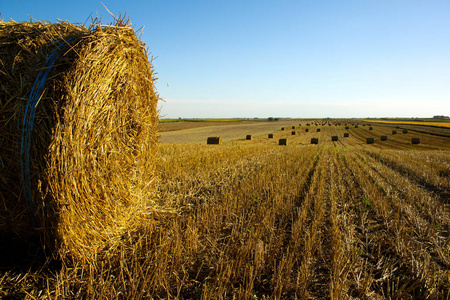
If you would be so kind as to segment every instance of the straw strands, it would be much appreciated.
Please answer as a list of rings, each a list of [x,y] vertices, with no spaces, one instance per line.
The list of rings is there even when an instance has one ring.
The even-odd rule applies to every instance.
[[[46,246],[58,250],[54,253],[82,260],[91,260],[106,249],[117,246],[123,232],[138,223],[144,212],[155,210],[153,186],[158,122],[157,103],[159,97],[154,86],[153,70],[144,44],[139,40],[129,22],[119,18],[115,25],[105,26],[95,23],[89,27],[63,22],[55,24],[39,22],[0,22],[0,158],[0,233],[24,236],[38,233],[43,235]]]

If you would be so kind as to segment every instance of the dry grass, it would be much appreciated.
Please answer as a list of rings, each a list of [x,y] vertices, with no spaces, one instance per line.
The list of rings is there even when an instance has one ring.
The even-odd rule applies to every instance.
[[[327,126],[317,135],[322,144],[310,145],[311,132],[291,136],[288,131],[275,130],[274,137],[290,137],[289,146],[279,147],[276,140],[269,140],[266,135],[253,140],[225,143],[220,148],[204,145],[160,144],[157,164],[159,201],[174,207],[176,214],[148,214],[146,222],[124,234],[119,247],[105,260],[99,260],[88,266],[71,264],[63,261],[61,267],[52,269],[46,264],[39,270],[5,270],[0,278],[0,295],[47,299],[71,298],[112,299],[397,299],[448,299],[450,295],[450,250],[449,241],[450,219],[449,199],[450,181],[450,153],[439,137],[434,143],[428,136],[425,145],[413,145],[402,135],[381,143],[365,145],[368,130],[352,128],[350,137],[332,143],[331,136],[345,133],[345,126]],[[373,135],[391,129],[376,126]]]

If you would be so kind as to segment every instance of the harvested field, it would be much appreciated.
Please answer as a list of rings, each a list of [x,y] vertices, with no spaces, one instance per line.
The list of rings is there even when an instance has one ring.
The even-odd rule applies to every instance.
[[[239,140],[225,142],[220,147],[192,144],[159,143],[158,177],[158,201],[170,204],[176,213],[149,215],[147,223],[123,236],[122,248],[111,254],[111,261],[99,261],[89,269],[64,263],[56,267],[44,263],[35,269],[21,268],[3,269],[0,278],[0,296],[11,295],[21,298],[38,298],[217,299],[449,299],[450,293],[450,138],[415,132],[414,137],[420,137],[420,144],[411,145],[411,134],[391,135],[392,127],[378,123],[371,132],[365,127],[345,129],[344,125],[322,127],[321,132],[291,134],[276,123],[276,129],[261,128],[262,135],[253,134],[254,140],[244,140],[249,128],[239,129]],[[368,145],[365,141],[369,136],[389,135],[389,140]],[[332,141],[331,136],[343,137],[345,131],[350,133],[348,138]],[[287,138],[287,146],[279,147],[279,139]],[[318,138],[318,145],[310,145],[311,138]],[[267,133],[272,133],[275,138],[269,139]]]

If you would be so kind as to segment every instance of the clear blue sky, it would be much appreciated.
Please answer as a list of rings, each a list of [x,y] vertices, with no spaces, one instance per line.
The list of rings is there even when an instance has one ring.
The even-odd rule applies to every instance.
[[[348,1],[324,0],[297,1],[273,0],[242,0],[128,1],[102,0],[106,7],[115,15],[127,13],[136,29],[145,26],[141,37],[155,58],[154,66],[159,78],[157,88],[164,101],[160,103],[162,117],[306,117],[431,117],[435,115],[450,115],[450,1],[418,0],[352,0]],[[3,20],[25,21],[30,19],[55,21],[59,19],[83,23],[91,16],[102,15],[105,24],[113,20],[100,1],[83,0],[0,1],[0,13]]]

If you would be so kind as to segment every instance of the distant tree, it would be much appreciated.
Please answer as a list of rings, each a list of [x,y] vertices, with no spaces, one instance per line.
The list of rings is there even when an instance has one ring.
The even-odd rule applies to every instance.
[[[450,117],[448,116],[440,115],[436,115],[432,117],[435,119],[445,119]]]
[[[275,119],[272,117],[270,117],[269,116],[268,121],[273,121]]]

